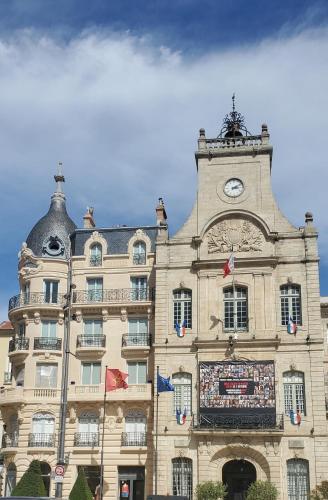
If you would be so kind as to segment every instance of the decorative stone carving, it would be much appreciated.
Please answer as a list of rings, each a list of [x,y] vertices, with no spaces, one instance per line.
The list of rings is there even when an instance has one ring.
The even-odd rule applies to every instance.
[[[208,253],[226,253],[231,251],[238,252],[262,251],[264,241],[264,237],[261,231],[253,224],[247,220],[235,219],[228,219],[220,222],[214,225],[207,233],[208,249]]]
[[[40,324],[40,314],[39,312],[35,312],[34,315],[34,323],[36,324]]]
[[[59,318],[58,321],[59,325],[63,325],[64,321],[64,313],[60,312],[59,314]]]
[[[127,320],[127,310],[124,308],[122,308],[121,311],[121,321],[124,322]]]
[[[36,258],[31,250],[27,246],[26,242],[22,242],[22,247],[18,255],[19,259],[19,277],[23,278],[23,281],[27,277],[31,275],[35,274],[41,270],[43,266],[42,265],[42,260]]]
[[[103,322],[104,322],[108,321],[109,317],[109,314],[107,309],[102,309],[102,316]]]

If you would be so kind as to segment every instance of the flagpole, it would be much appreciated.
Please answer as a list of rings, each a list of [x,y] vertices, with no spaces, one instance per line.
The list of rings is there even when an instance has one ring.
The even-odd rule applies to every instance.
[[[158,385],[159,371],[159,367],[157,364],[157,369],[156,388],[157,392],[156,397],[156,415],[155,436],[155,495],[157,495],[158,474],[158,416],[159,398]]]
[[[236,303],[237,303],[235,295],[235,287],[234,268],[234,263],[233,246],[232,244],[231,251],[231,255],[233,255],[233,261],[232,278],[233,296],[233,309],[234,327],[234,335],[236,335],[237,329],[237,310]]]
[[[107,370],[108,366],[106,364],[105,373],[104,390],[103,411],[103,420],[102,431],[101,450],[100,481],[100,500],[103,500],[104,472],[103,473],[104,463],[104,447],[105,427],[106,399],[107,393],[106,388]]]

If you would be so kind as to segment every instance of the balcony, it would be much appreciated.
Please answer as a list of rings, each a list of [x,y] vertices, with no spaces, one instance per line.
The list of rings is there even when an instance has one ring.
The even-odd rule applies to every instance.
[[[145,447],[147,444],[147,437],[145,432],[123,432],[121,436],[121,446],[128,447]]]
[[[60,390],[55,388],[25,388],[21,386],[12,387],[6,387],[2,386],[4,387],[0,387],[0,406],[17,404],[34,403],[59,403],[60,399]]]
[[[151,345],[151,341],[152,339],[151,334],[145,333],[146,334],[141,333],[143,334],[124,334],[122,337],[122,347],[150,347]]]
[[[52,350],[61,351],[62,345],[62,339],[59,339],[55,337],[36,337],[38,338],[34,338],[34,350]]]
[[[105,335],[78,335],[76,345],[76,355],[80,358],[86,357],[88,360],[93,359],[98,359],[103,356],[106,350],[106,339]]]
[[[30,433],[28,437],[28,447],[46,448],[50,448],[55,447],[55,434],[53,433],[48,434],[44,433]]]
[[[137,384],[131,385],[126,389],[120,389],[113,391],[107,393],[107,401],[151,401],[152,390],[151,392],[152,384],[150,383],[146,383],[144,384]],[[79,402],[102,402],[104,398],[104,384],[94,385],[79,385],[71,384],[68,389],[68,401],[70,402],[74,401]],[[1,405],[1,398],[0,403]]]
[[[10,372],[4,372],[4,374],[3,381],[4,385],[11,385],[12,381],[12,373]]]
[[[74,446],[79,447],[95,447],[99,446],[99,433],[97,432],[85,433],[80,433],[78,432],[74,434]]]
[[[8,308],[9,312],[19,308],[28,308],[32,306],[46,306],[51,308],[56,307],[62,308],[65,302],[64,294],[56,294],[50,295],[46,293],[38,292],[30,293],[21,293],[10,298]]]
[[[236,431],[246,433],[266,434],[271,433],[283,433],[284,429],[284,414],[263,414],[241,415],[224,415],[220,414],[217,414],[193,416],[192,423],[192,429],[198,433],[215,433],[219,432],[226,433],[228,429],[231,432]]]
[[[22,360],[28,355],[29,349],[29,339],[25,337],[17,337],[19,338],[14,338],[9,341],[9,346],[8,353],[9,357],[13,357],[15,356],[17,360],[18,358]]]
[[[18,446],[18,433],[16,432],[12,433],[4,433],[2,437],[2,452],[7,449],[10,448],[17,448]]]
[[[103,305],[126,305],[133,304],[135,305],[148,303],[154,301],[154,289],[145,287],[134,289],[135,288],[100,290],[86,290],[75,291],[73,294],[73,304]]]

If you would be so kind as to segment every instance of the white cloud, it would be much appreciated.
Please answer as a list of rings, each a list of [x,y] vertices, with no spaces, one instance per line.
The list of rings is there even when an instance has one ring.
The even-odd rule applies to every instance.
[[[138,39],[127,34],[86,33],[66,44],[30,31],[20,32],[9,39],[0,41],[0,172],[3,186],[2,222],[4,235],[10,239],[0,253],[17,254],[18,246],[36,220],[47,210],[49,197],[53,188],[50,179],[58,160],[63,160],[67,183],[66,190],[71,215],[80,224],[86,205],[94,205],[97,223],[102,226],[120,223],[153,223],[154,207],[158,196],[164,197],[173,230],[183,222],[192,206],[195,190],[196,175],[193,155],[199,128],[204,126],[209,137],[217,136],[225,113],[229,111],[232,91],[237,93],[237,106],[245,116],[248,128],[258,134],[262,122],[268,123],[274,148],[273,169],[273,187],[282,210],[297,225],[302,225],[305,211],[311,209],[321,233],[321,251],[328,256],[326,204],[326,185],[328,181],[326,150],[328,67],[328,29],[318,29],[262,42],[258,45],[243,46],[228,50],[217,51],[192,59],[163,47],[152,47],[151,38]]]

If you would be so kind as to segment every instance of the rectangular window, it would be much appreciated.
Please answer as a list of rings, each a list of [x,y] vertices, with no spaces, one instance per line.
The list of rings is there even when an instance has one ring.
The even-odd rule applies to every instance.
[[[23,337],[25,337],[26,327],[25,323],[19,323],[18,328],[18,336],[22,338]]]
[[[131,280],[131,285],[132,291],[131,300],[147,300],[147,278],[145,277],[132,277]]]
[[[44,280],[44,302],[47,303],[58,303],[58,285],[59,285],[58,281],[56,281]]]
[[[248,316],[247,293],[247,289],[242,287],[229,287],[224,290],[224,330],[228,331],[236,329],[237,330],[248,330]]]
[[[84,385],[96,385],[100,384],[101,378],[101,363],[82,363],[82,375],[81,377],[83,386]]]
[[[53,388],[57,387],[57,371],[58,367],[57,364],[36,364],[36,387],[43,388]]]
[[[46,321],[42,321],[41,330],[41,334],[43,338],[56,338],[56,326],[57,322],[52,320],[48,320]]]
[[[84,320],[84,335],[89,336],[102,335],[103,331],[103,324],[102,320]]]
[[[88,300],[91,302],[102,302],[103,300],[103,279],[101,278],[92,278],[88,279],[87,278],[87,282]]]
[[[192,294],[190,290],[176,290],[173,295],[174,299],[173,303],[174,309],[174,319],[173,323],[174,329],[177,324],[181,325],[184,321],[186,328],[192,328]]]
[[[129,362],[127,363],[128,367],[128,383],[131,384],[145,384],[147,381],[147,363],[145,362]]]

